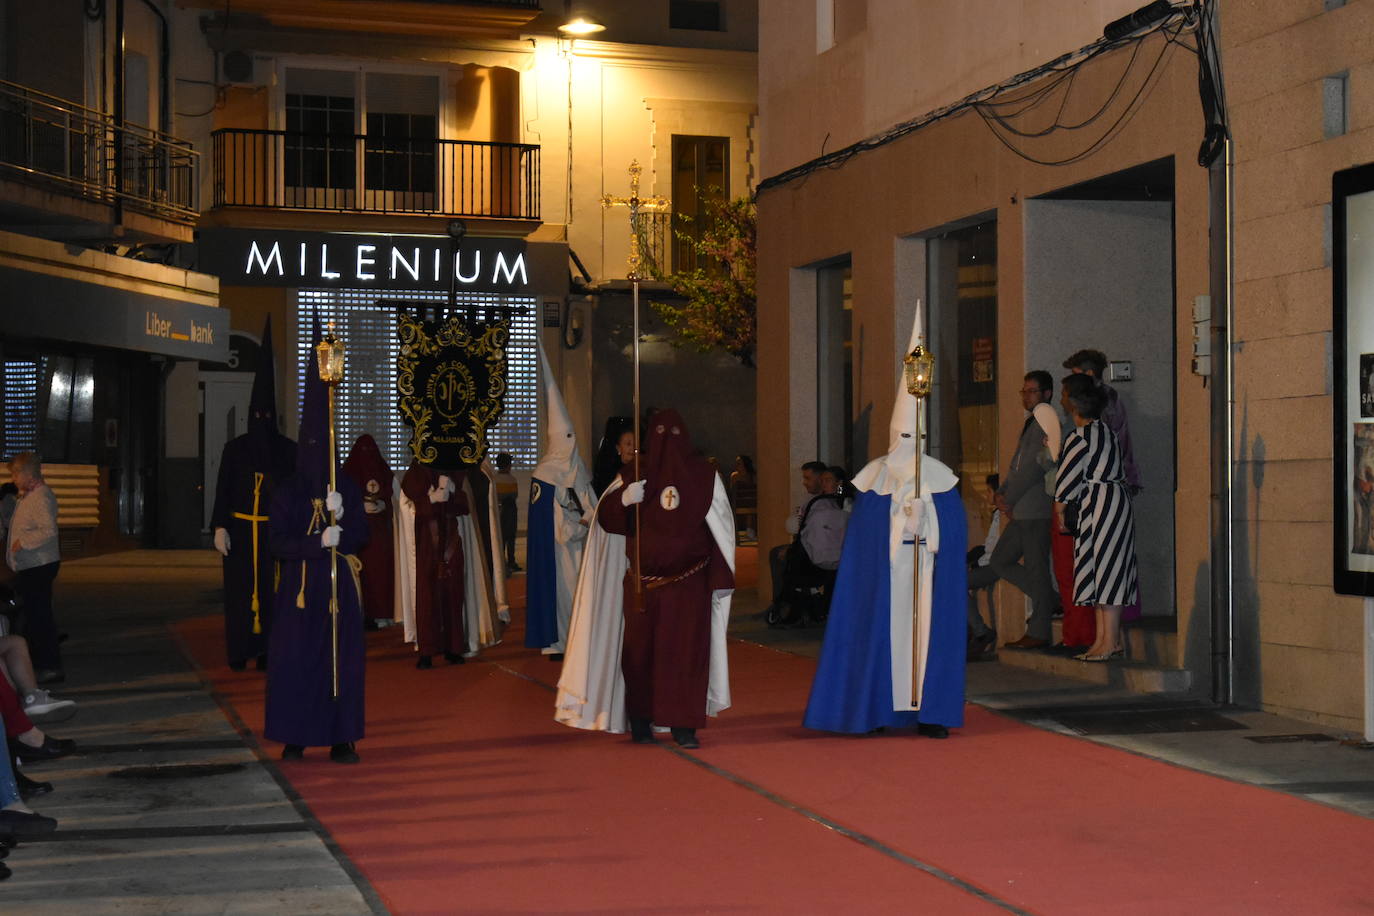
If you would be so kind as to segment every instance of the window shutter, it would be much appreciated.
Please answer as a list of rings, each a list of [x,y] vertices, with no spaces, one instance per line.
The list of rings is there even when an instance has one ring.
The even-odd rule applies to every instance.
[[[396,405],[396,363],[400,350],[395,328],[395,299],[446,304],[447,294],[414,290],[381,295],[376,290],[302,289],[298,291],[292,331],[296,342],[298,416],[306,369],[314,370],[314,354],[310,352],[311,319],[316,309],[326,329],[331,321],[348,346],[345,379],[336,396],[337,443],[340,461],[344,460],[360,435],[371,434],[394,471],[410,466],[409,432]],[[489,435],[489,461],[499,452],[511,453],[515,468],[532,468],[539,458],[539,383],[536,342],[536,300],[529,297],[458,293],[459,305],[524,307],[525,312],[511,315],[507,359],[507,391],[502,419]]]
[[[42,368],[38,359],[9,359],[4,362],[3,415],[4,432],[3,445],[4,457],[8,459],[21,452],[38,450],[38,387]]]

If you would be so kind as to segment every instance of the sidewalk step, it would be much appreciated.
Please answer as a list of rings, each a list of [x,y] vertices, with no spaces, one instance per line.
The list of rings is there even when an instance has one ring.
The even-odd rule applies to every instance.
[[[1186,692],[1191,686],[1191,674],[1187,669],[1132,661],[1115,661],[1107,663],[1086,663],[1067,656],[1048,653],[1038,650],[1025,650],[999,647],[997,659],[1001,664],[1099,684],[1119,686],[1137,693]]]

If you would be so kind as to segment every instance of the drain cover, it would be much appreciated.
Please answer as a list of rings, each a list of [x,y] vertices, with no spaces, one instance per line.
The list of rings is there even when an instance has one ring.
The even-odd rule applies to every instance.
[[[111,778],[155,780],[197,778],[224,775],[245,769],[245,764],[235,763],[233,764],[193,764],[136,766],[113,771],[108,774]]]
[[[1302,734],[1278,735],[1246,736],[1246,739],[1256,743],[1267,744],[1310,742],[1329,742],[1337,740],[1335,737],[1319,733],[1304,733]]]
[[[1122,735],[1233,730],[1246,729],[1245,725],[1207,708],[1185,708],[1098,709],[1067,712],[1050,712],[1049,717],[1082,735]]]

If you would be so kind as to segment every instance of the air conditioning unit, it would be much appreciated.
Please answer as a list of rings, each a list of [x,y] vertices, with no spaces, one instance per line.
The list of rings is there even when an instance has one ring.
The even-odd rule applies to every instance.
[[[257,85],[259,81],[255,80],[256,62],[252,54],[239,50],[232,50],[222,56],[220,66],[220,75],[222,82],[231,85]]]

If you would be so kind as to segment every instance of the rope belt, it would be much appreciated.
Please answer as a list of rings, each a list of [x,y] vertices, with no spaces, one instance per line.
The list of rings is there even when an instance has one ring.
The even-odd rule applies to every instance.
[[[324,500],[315,497],[312,501],[312,515],[306,531],[306,537],[318,533],[317,526],[323,524],[325,520],[324,507]],[[297,608],[303,608],[307,605],[305,601],[306,583],[306,573],[307,567],[306,560],[301,560],[301,580],[296,602]]]
[[[709,558],[702,560],[690,569],[673,576],[655,576],[641,575],[641,580],[646,590],[653,590],[680,582],[704,570],[709,565]]]
[[[253,616],[252,633],[261,634],[259,583],[259,524],[267,522],[270,517],[260,514],[261,487],[265,476],[262,472],[254,472],[253,514],[233,513],[234,518],[252,523],[253,589],[251,600]]]

